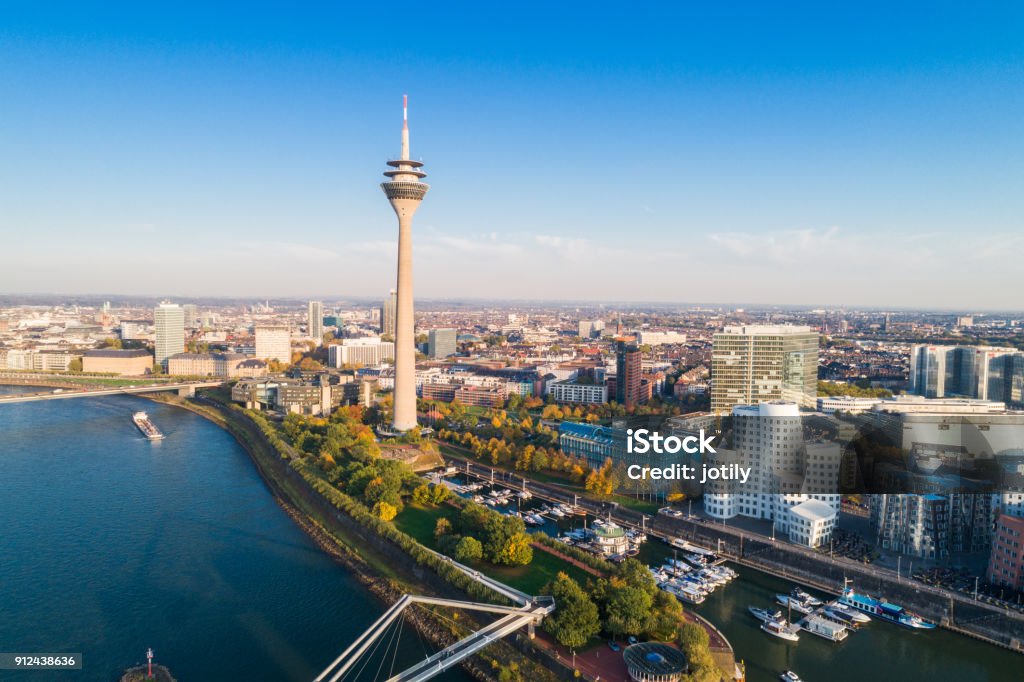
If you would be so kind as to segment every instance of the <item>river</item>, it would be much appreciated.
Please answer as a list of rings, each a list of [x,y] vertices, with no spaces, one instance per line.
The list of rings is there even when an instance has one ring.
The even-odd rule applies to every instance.
[[[191,412],[133,397],[121,396],[0,405],[0,527],[3,533],[0,567],[0,652],[81,652],[84,670],[72,672],[0,672],[2,680],[62,680],[110,682],[126,667],[143,661],[148,646],[181,682],[216,680],[309,681],[382,612],[382,604],[369,595],[353,577],[317,547],[277,505],[242,448],[223,430]],[[406,625],[395,670],[425,656],[421,639]],[[130,421],[135,410],[145,410],[167,437],[158,443],[145,440]],[[3,394],[38,389],[0,386]],[[459,670],[445,679],[470,679]]]

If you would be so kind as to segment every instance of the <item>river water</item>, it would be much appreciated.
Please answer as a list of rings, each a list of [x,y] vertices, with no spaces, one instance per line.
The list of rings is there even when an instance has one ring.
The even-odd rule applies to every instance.
[[[354,578],[318,548],[277,505],[242,448],[223,430],[188,411],[131,396],[0,404],[0,652],[71,652],[83,654],[84,669],[76,672],[0,672],[0,680],[113,681],[124,668],[143,661],[147,646],[183,682],[215,680],[309,681],[382,612],[382,604],[366,593]],[[422,658],[426,651],[417,634],[406,626],[395,668]],[[167,437],[158,443],[145,440],[130,421],[135,410],[145,410]],[[0,386],[3,393],[39,390]],[[447,679],[469,679],[460,671]]]

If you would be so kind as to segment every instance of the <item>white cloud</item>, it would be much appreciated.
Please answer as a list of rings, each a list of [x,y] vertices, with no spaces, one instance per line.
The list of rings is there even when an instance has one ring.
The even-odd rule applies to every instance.
[[[863,251],[864,239],[857,236],[843,235],[837,225],[821,230],[808,229],[779,231],[772,233],[714,233],[708,236],[713,245],[738,259],[752,259],[766,264],[783,265],[790,265],[812,259],[822,259],[832,255],[843,255],[846,259]]]
[[[517,243],[500,241],[496,233],[492,233],[481,239],[472,239],[461,237],[442,235],[434,236],[432,240],[428,238],[427,245],[438,246],[445,250],[457,252],[463,254],[494,255],[517,256],[523,253],[523,247]]]

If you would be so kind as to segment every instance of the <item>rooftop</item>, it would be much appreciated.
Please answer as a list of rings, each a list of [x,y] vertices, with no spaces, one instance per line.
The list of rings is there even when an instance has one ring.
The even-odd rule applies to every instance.
[[[128,358],[151,357],[151,355],[148,351],[141,349],[97,349],[84,352],[84,356],[90,358],[119,358],[124,359]]]
[[[627,647],[623,652],[623,657],[629,670],[637,670],[646,675],[669,675],[683,673],[687,668],[687,660],[685,654],[679,650],[666,644],[651,642],[643,642]]]
[[[812,499],[792,507],[790,511],[794,514],[810,521],[825,520],[836,515],[835,510],[828,504],[822,501]]]

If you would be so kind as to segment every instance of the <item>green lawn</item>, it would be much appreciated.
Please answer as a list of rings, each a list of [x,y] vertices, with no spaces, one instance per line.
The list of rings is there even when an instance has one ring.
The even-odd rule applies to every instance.
[[[546,552],[534,548],[533,561],[528,566],[496,566],[482,561],[476,563],[474,567],[487,575],[529,594],[538,594],[541,588],[550,581],[561,571],[566,573],[583,585],[590,575],[574,566]],[[394,522],[398,528],[431,549],[437,549],[433,536],[434,528],[438,518],[445,517],[455,524],[460,511],[448,505],[441,505],[437,507],[424,507],[409,504],[396,518]]]
[[[448,518],[454,525],[459,514],[459,510],[446,504],[435,507],[425,507],[409,504],[403,510],[394,520],[395,525],[402,531],[409,535],[425,546],[435,549],[434,540],[434,530],[437,520],[442,517]]]
[[[539,594],[544,585],[553,580],[559,572],[564,572],[583,586],[587,579],[597,579],[589,574],[544,551],[534,548],[533,559],[530,565],[514,567],[490,565],[484,562],[479,565],[480,570],[489,576],[529,594],[535,595]]]

